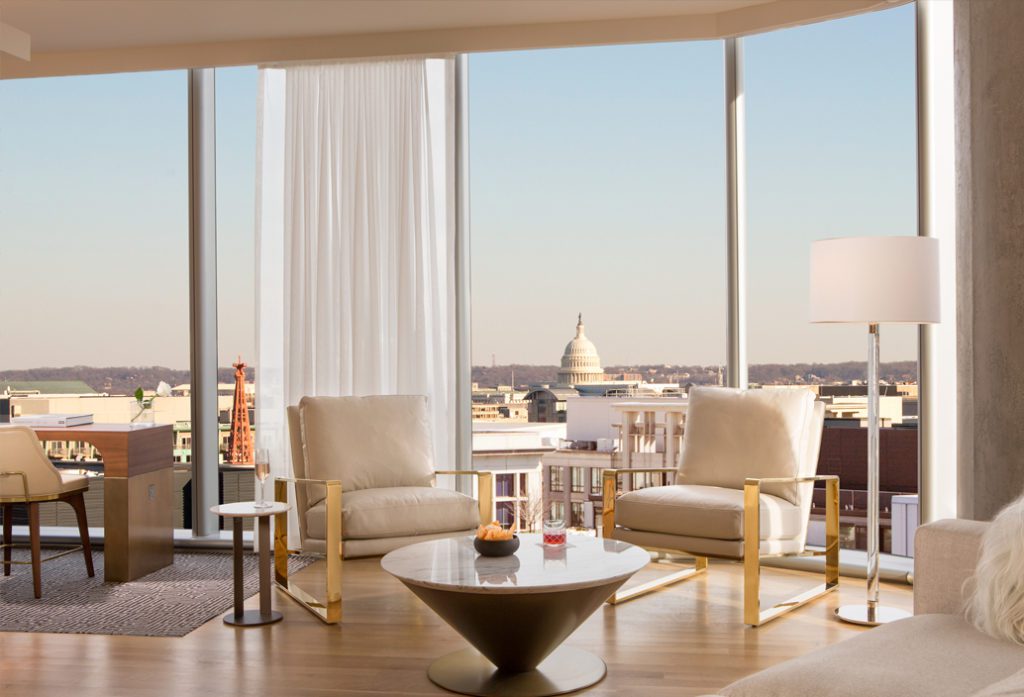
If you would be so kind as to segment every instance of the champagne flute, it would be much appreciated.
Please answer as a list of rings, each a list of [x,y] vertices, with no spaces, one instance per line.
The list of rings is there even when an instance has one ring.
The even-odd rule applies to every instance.
[[[255,474],[258,481],[257,486],[257,495],[254,507],[258,509],[263,509],[268,508],[272,505],[264,500],[264,484],[270,473],[269,452],[266,448],[255,449],[254,465],[255,463]]]

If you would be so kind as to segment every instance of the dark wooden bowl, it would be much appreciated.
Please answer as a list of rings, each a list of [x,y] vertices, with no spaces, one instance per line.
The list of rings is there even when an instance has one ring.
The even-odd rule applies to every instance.
[[[485,540],[474,537],[474,548],[480,555],[491,557],[500,557],[512,555],[517,551],[520,545],[520,540],[516,534],[509,540]]]

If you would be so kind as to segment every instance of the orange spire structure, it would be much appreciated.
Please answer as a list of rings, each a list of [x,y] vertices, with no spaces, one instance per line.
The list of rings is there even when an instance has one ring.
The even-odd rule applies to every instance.
[[[250,464],[254,463],[252,434],[249,419],[249,412],[245,392],[245,371],[246,365],[239,356],[238,362],[233,364],[235,371],[235,383],[228,457],[227,461],[232,464]]]

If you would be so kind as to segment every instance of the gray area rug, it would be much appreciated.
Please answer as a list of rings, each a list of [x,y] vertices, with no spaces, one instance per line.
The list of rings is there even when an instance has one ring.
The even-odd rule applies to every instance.
[[[103,578],[103,552],[98,550],[93,553],[96,576],[88,578],[80,551],[42,564],[42,599],[33,598],[31,566],[15,565],[9,577],[0,576],[0,631],[175,637],[184,636],[208,621],[227,612],[233,605],[233,564],[231,552],[176,552],[174,564],[135,581],[124,583],[104,583]],[[258,557],[248,552],[244,557],[245,597],[258,593]],[[291,556],[289,563],[290,572],[294,573],[318,559],[312,556]],[[16,548],[12,557],[17,560],[29,560],[28,550]],[[44,549],[43,558],[53,551]]]

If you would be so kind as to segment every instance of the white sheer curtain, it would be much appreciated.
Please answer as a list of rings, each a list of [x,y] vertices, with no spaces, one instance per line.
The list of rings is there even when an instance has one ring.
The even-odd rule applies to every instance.
[[[291,475],[285,408],[308,395],[427,394],[433,418],[435,459],[439,468],[454,467],[455,387],[454,63],[452,59],[403,59],[261,68],[258,134],[256,446],[270,449],[273,475]]]

